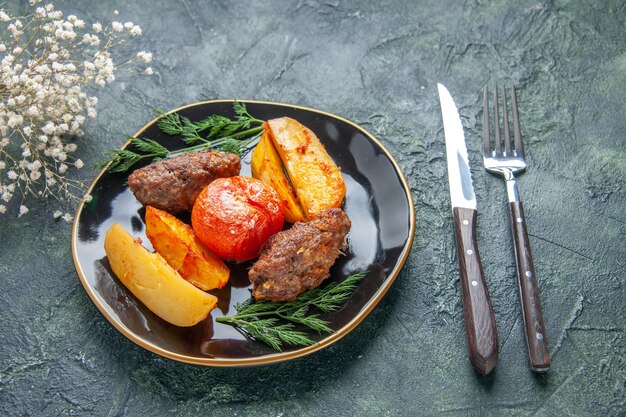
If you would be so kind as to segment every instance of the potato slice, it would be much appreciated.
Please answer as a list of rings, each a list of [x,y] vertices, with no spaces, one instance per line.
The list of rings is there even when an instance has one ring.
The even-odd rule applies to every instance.
[[[118,224],[114,224],[107,232],[104,245],[109,262],[113,271],[124,285],[150,310],[165,321],[178,326],[187,327],[192,326],[206,318],[217,302],[216,297],[200,290],[185,280],[157,253],[152,253],[142,246],[140,239],[135,239]]]
[[[207,249],[197,238],[192,228],[171,214],[151,206],[147,206],[145,219],[146,223],[146,234],[155,250],[185,279],[202,290],[207,290],[224,287],[229,278],[230,270],[221,259]]]
[[[320,141],[312,131],[295,120],[287,117],[267,121],[265,127],[269,131],[271,140],[280,157],[300,203],[304,210],[306,217],[310,220],[326,209],[340,207],[346,192],[346,187],[340,169],[333,161]]]
[[[282,204],[286,222],[294,223],[298,221],[307,221],[302,208],[288,179],[285,174],[281,160],[272,143],[266,130],[252,153],[251,168],[252,176],[271,186],[278,194]]]

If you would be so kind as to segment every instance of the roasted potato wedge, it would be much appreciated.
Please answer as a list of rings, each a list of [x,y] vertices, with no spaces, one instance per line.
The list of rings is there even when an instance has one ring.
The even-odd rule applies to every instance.
[[[269,137],[269,133],[266,130],[252,153],[251,166],[252,176],[260,180],[274,189],[278,194],[282,204],[286,222],[293,223],[300,221],[307,221],[304,212],[288,179],[285,174],[281,160]]]
[[[276,150],[281,159],[293,187],[306,216],[309,220],[316,217],[319,213],[330,208],[340,207],[346,192],[346,186],[339,168],[330,157],[323,145],[312,131],[294,119],[284,117],[267,121],[264,126],[267,131]]]
[[[229,278],[230,270],[221,259],[211,252],[197,239],[192,228],[171,214],[151,206],[147,206],[145,218],[146,224],[146,234],[155,250],[185,279],[202,290],[207,290],[224,287]]]
[[[104,247],[112,270],[123,284],[150,310],[165,321],[178,326],[187,327],[192,326],[206,318],[217,302],[216,297],[201,290],[185,280],[169,265],[161,255],[149,252],[141,243],[140,239],[135,239],[118,224],[114,224],[108,231],[105,237]]]

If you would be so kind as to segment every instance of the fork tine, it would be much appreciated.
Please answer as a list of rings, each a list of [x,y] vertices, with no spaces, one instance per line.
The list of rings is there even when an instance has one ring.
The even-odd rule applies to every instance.
[[[500,135],[499,116],[498,105],[497,86],[494,90],[493,95],[494,120],[495,138],[495,155],[501,155]]]
[[[490,156],[491,154],[490,136],[489,121],[489,108],[488,91],[485,85],[483,93],[483,152],[484,156]]]
[[[524,158],[524,153],[523,144],[521,138],[521,132],[517,105],[516,92],[514,87],[511,87],[511,101],[514,133],[515,151],[517,157]]]
[[[506,94],[506,90],[504,87],[502,90],[502,99],[503,103],[502,104],[504,132],[504,141],[505,155],[508,157],[512,156],[511,147],[510,135],[508,114],[507,99]]]

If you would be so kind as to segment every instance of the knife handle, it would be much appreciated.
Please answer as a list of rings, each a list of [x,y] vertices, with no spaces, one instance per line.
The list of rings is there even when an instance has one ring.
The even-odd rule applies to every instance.
[[[536,277],[526,225],[522,201],[510,202],[516,262],[521,304],[527,345],[531,369],[535,372],[541,373],[549,371],[550,366],[550,354],[548,349],[547,340]]]
[[[465,323],[470,361],[476,370],[483,375],[489,374],[496,365],[498,353],[498,339],[495,318],[484,275],[477,247],[476,232],[476,209],[454,207],[453,212],[457,252],[460,266],[460,277],[462,293]]]

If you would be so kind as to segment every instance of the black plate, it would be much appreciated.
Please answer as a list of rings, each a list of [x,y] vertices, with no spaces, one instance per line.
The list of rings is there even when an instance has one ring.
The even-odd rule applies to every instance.
[[[190,328],[176,327],[155,316],[125,288],[111,272],[103,247],[105,232],[115,223],[119,223],[132,234],[142,239],[146,247],[152,249],[145,235],[144,210],[125,184],[127,175],[103,172],[95,179],[89,191],[93,198],[92,202],[79,205],[72,231],[72,253],[78,275],[85,289],[97,307],[116,329],[137,344],[160,355],[184,362],[213,366],[232,366],[271,363],[302,356],[328,346],[343,337],[362,321],[381,299],[401,270],[411,247],[415,226],[414,208],[408,185],[398,165],[380,142],[362,128],[340,117],[312,109],[276,103],[245,101],[250,114],[264,120],[286,116],[294,118],[315,132],[333,159],[341,168],[347,187],[344,209],[353,223],[348,238],[350,250],[332,267],[330,281],[340,281],[352,273],[368,270],[368,274],[341,311],[323,316],[335,332],[329,335],[311,334],[317,344],[303,348],[288,348],[278,353],[260,342],[247,339],[232,327],[213,321],[217,317],[235,314],[234,304],[250,298],[250,285],[246,275],[249,263],[231,264],[231,279],[223,289],[210,292],[219,298],[218,306],[206,320]],[[199,120],[213,113],[233,117],[231,100],[198,103],[173,110],[193,120]],[[180,139],[161,134],[154,120],[134,135],[154,139],[171,149],[180,146]],[[250,175],[250,154],[242,162],[242,175]]]

